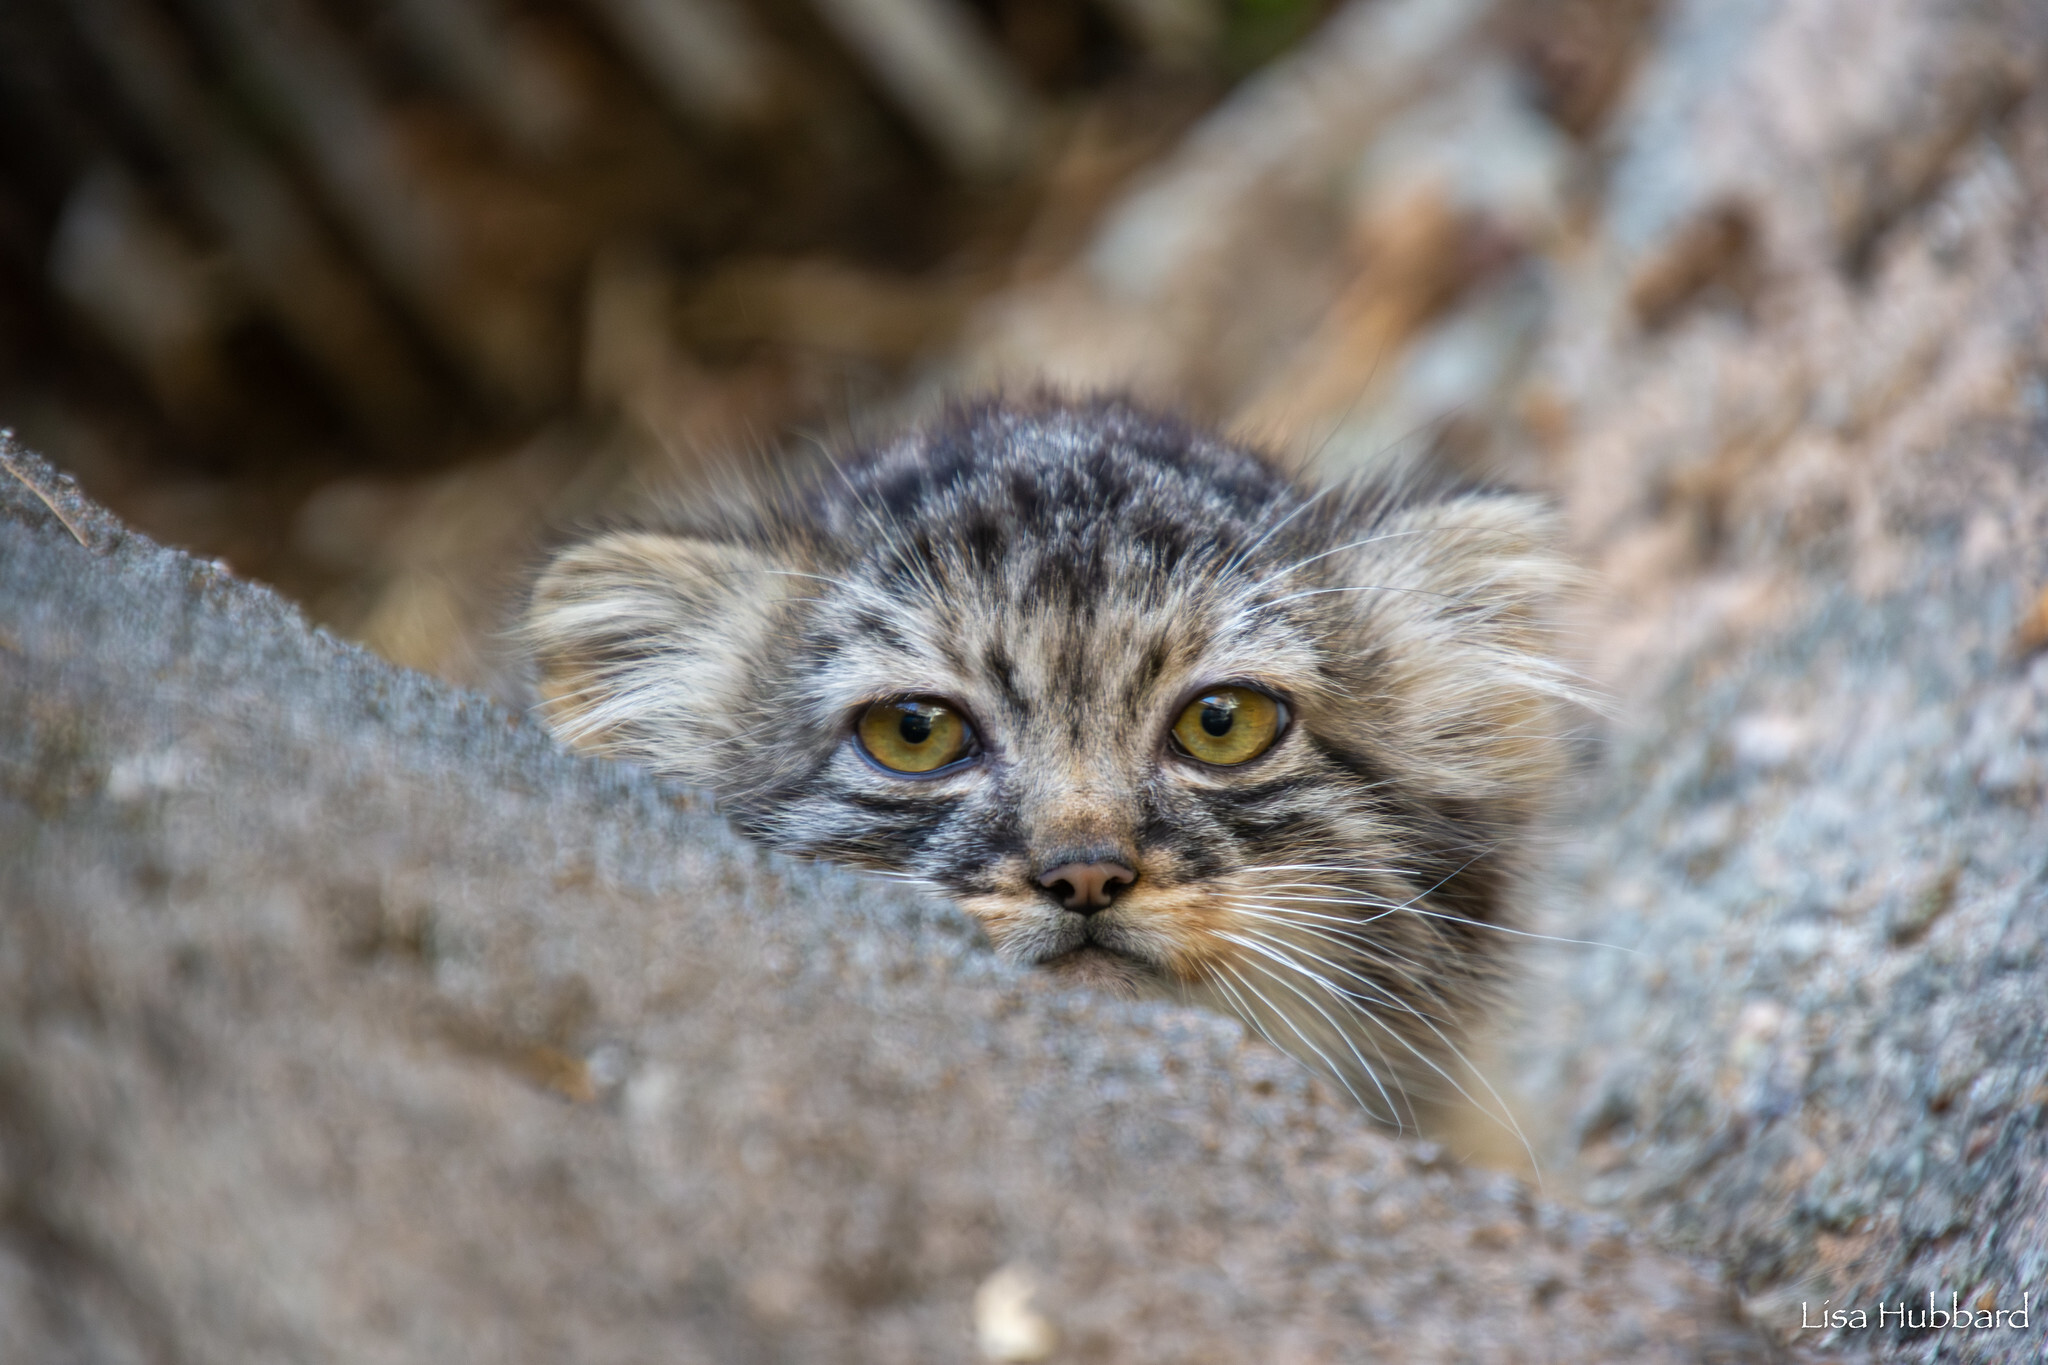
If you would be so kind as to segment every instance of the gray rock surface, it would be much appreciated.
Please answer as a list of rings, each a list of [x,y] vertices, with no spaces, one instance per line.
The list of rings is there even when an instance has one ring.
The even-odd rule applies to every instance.
[[[1621,1361],[1759,1358],[1710,1280],[1601,1217],[1543,1202],[1512,1177],[1450,1168],[1433,1149],[1380,1136],[1296,1068],[1221,1019],[1048,992],[1000,971],[952,915],[840,873],[757,856],[694,799],[622,769],[561,755],[532,722],[317,633],[275,595],[125,531],[12,444],[0,485],[0,948],[0,1358],[10,1362],[947,1360],[973,1358],[975,1288],[1006,1264],[1037,1279],[1036,1308],[1072,1361]],[[1012,1355],[1043,1347],[1029,1314]]]
[[[1584,1193],[1729,1268],[1754,1320],[1792,1340],[1891,1359],[2037,1361],[2048,1352],[2048,765],[2048,636],[2022,625],[2048,585],[2048,247],[2040,230],[2048,186],[2048,12],[2022,4],[1821,0],[1779,5],[1678,4],[1621,120],[1620,150],[1596,239],[1558,278],[1559,309],[1536,380],[1569,423],[1547,466],[1612,597],[1589,637],[1620,708],[1556,896],[1555,932],[1635,949],[1558,951],[1527,992],[1524,1091],[1552,1129],[1551,1168],[1578,1168]],[[1903,1331],[1878,1306],[1926,1308],[1928,1294],[1981,1308],[2033,1306],[2031,1329]],[[1733,212],[1745,223],[1741,252],[1700,256],[1700,222]],[[1865,1330],[1802,1331],[1824,1302],[1866,1314]],[[1676,318],[1645,319],[1641,300],[1691,276]]]

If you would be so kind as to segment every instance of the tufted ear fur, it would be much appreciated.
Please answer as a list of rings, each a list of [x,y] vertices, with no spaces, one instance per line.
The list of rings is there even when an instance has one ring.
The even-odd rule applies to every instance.
[[[560,739],[587,750],[630,759],[663,773],[698,782],[711,781],[754,708],[753,671],[765,654],[791,579],[772,555],[757,548],[704,539],[646,532],[618,532],[566,549],[553,560],[535,585],[523,632],[539,666],[544,713]]]
[[[1475,494],[1400,510],[1383,523],[1349,568],[1351,582],[1373,586],[1356,594],[1362,646],[1372,664],[1379,751],[1445,797],[1531,815],[1559,775],[1566,751],[1558,741],[1568,707],[1588,700],[1558,656],[1557,615],[1580,577],[1556,546],[1559,532],[1548,509],[1535,499],[1497,494]]]

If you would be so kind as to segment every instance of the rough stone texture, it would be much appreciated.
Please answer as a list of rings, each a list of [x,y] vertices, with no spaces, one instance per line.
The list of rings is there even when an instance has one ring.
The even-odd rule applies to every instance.
[[[2032,1331],[1842,1331],[1830,1346],[1897,1359],[2041,1360],[2048,1347],[2048,973],[2048,664],[2026,619],[2048,579],[2048,246],[2040,230],[2048,194],[2048,12],[2033,4],[1812,0],[1782,5],[1699,0],[1676,6],[1624,112],[1602,217],[1587,251],[1556,269],[1557,311],[1531,383],[1558,431],[1541,476],[1557,487],[1613,599],[1591,633],[1596,670],[1620,704],[1556,897],[1555,932],[1636,951],[1558,950],[1527,995],[1523,1087],[1553,1134],[1549,1165],[1578,1172],[1585,1194],[1726,1265],[1756,1322],[1810,1345],[1828,1335],[1799,1329],[1803,1304],[1875,1311],[1906,1299],[2034,1307]]]
[[[0,487],[0,1103],[0,1359],[13,1361],[957,1361],[972,1354],[972,1291],[1003,1264],[1028,1267],[1069,1360],[1617,1361],[1762,1358],[1723,1314],[1715,1284],[1603,1218],[1543,1203],[1512,1177],[1449,1168],[1430,1147],[1396,1143],[1223,1019],[1051,993],[1001,972],[957,919],[872,882],[754,854],[692,797],[555,750],[534,723],[313,631],[275,595],[123,530],[13,446]]]

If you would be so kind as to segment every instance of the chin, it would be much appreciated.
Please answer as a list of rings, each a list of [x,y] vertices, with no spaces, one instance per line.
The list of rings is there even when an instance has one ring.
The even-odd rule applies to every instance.
[[[1120,998],[1133,999],[1156,992],[1159,986],[1157,973],[1144,963],[1095,945],[1085,945],[1040,963],[1039,968],[1064,984],[1104,990]]]

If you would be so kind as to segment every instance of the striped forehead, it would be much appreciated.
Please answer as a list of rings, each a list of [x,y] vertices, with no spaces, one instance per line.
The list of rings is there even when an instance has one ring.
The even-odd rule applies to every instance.
[[[811,676],[847,705],[892,692],[949,695],[984,712],[1009,711],[1034,720],[1057,715],[1076,725],[1107,717],[1132,718],[1197,685],[1228,680],[1277,682],[1315,664],[1297,614],[1256,606],[1265,564],[1250,563],[1303,504],[1294,490],[1240,455],[1077,447],[1054,425],[1023,440],[1011,432],[972,452],[905,448],[856,471],[829,512],[839,545],[855,552],[834,570],[840,590],[823,610],[831,655]]]
[[[1143,584],[1109,580],[1101,593],[1065,601],[1023,588],[1013,575],[942,576],[889,586],[866,585],[835,606],[840,638],[825,677],[842,705],[890,694],[927,693],[956,697],[987,713],[1005,712],[1032,721],[1057,718],[1076,730],[1092,719],[1138,720],[1197,685],[1235,679],[1281,686],[1315,666],[1313,647],[1297,624],[1282,614],[1258,610],[1242,596],[1243,585],[1192,572],[1171,583],[1149,575]]]

